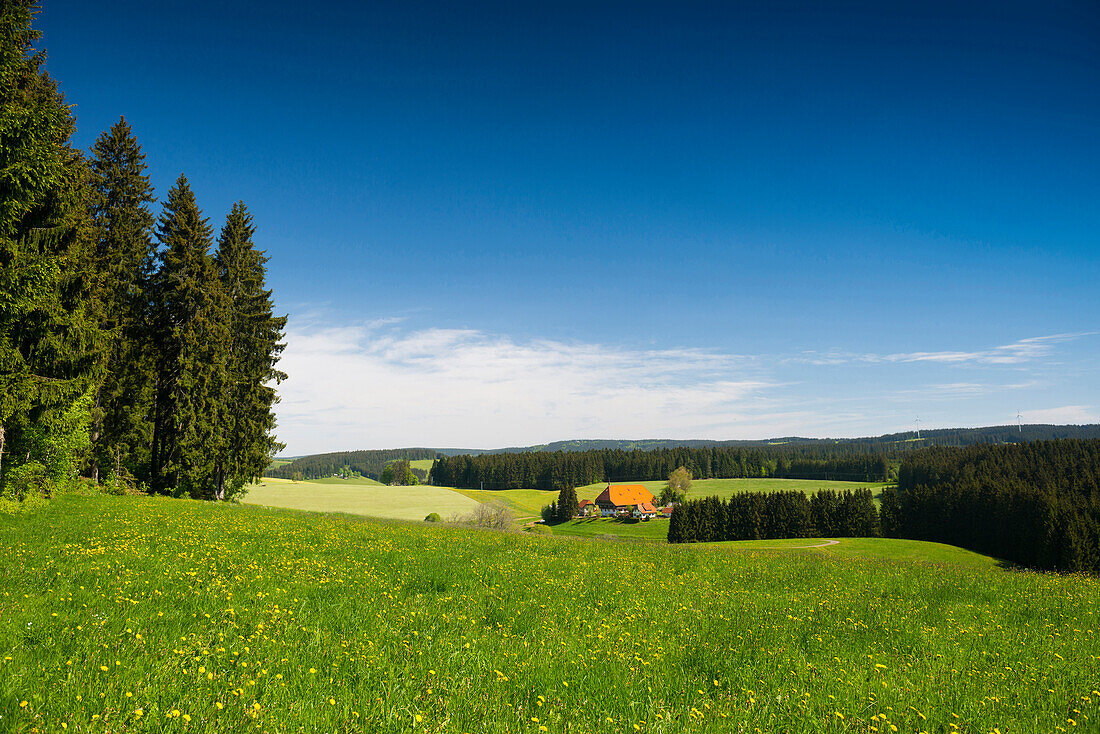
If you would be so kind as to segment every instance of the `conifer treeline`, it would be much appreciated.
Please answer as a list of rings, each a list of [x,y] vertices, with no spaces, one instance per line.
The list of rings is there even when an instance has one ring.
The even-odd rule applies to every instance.
[[[33,48],[39,34],[31,28],[33,1],[13,0],[0,5],[0,289],[0,495],[21,495],[36,488],[46,491],[82,471],[94,481],[146,482],[154,491],[208,498],[228,498],[263,470],[278,447],[272,435],[275,393],[270,383],[285,377],[275,369],[285,320],[274,316],[271,292],[265,288],[267,258],[254,247],[252,218],[242,202],[234,205],[214,246],[213,231],[182,174],[168,193],[159,220],[152,215],[153,189],[146,174],[145,156],[124,119],[98,137],[88,157],[70,145],[75,120],[55,84],[42,69],[43,56]]]
[[[975,445],[964,448],[928,448],[907,456],[900,467],[898,488],[884,490],[882,498],[882,519],[884,535],[954,544],[1033,568],[1100,574],[1100,440],[1069,439],[1010,445]]]
[[[844,490],[845,491],[822,490],[809,497],[803,491],[759,492],[737,494],[725,501],[715,497],[684,501],[674,508],[669,524],[668,539],[669,543],[679,543],[814,537],[870,537],[879,535],[879,515],[870,489]]]
[[[366,450],[327,453],[301,457],[279,467],[269,467],[264,471],[264,475],[279,478],[305,480],[328,477],[338,473],[345,467],[366,477],[378,480],[387,464],[397,460],[405,460],[410,461],[436,458],[439,454],[436,450],[427,448],[407,448],[402,449]],[[420,472],[416,469],[411,469],[415,474]]]
[[[664,480],[677,467],[686,466],[696,479],[717,478],[767,477],[865,481],[885,481],[889,475],[889,464],[884,454],[861,447],[807,447],[803,446],[747,448],[713,447],[682,447],[649,451],[609,449],[577,452],[533,452],[450,456],[440,456],[434,463],[430,475],[432,483],[441,486],[495,489],[535,488],[553,490],[605,481],[634,480]]]

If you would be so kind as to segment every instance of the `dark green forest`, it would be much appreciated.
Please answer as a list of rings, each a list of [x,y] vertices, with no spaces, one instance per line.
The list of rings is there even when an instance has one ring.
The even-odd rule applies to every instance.
[[[366,477],[379,480],[387,464],[399,460],[409,461],[436,458],[440,455],[436,450],[425,448],[405,448],[401,449],[371,450],[336,452],[306,456],[279,467],[269,467],[263,472],[264,476],[300,480],[318,479],[340,473],[345,467]]]
[[[274,315],[271,291],[265,287],[267,257],[255,247],[253,219],[242,201],[234,205],[218,231],[202,213],[186,177],[181,174],[154,214],[155,193],[146,172],[145,154],[124,118],[100,135],[87,153],[72,146],[75,118],[54,80],[43,70],[44,56],[35,46],[40,34],[32,28],[34,4],[29,0],[0,3],[0,495],[22,501],[27,495],[44,496],[81,476],[119,492],[143,486],[160,493],[226,500],[261,473],[280,446],[273,437],[275,384],[285,376],[276,369],[285,319]]]
[[[830,469],[819,464],[823,457],[883,454],[895,470],[903,455],[930,445],[969,445],[973,443],[1007,443],[1056,438],[1100,438],[1100,425],[1025,425],[1019,426],[1001,426],[967,429],[938,429],[921,432],[919,439],[914,432],[855,439],[812,439],[796,437],[731,441],[656,439],[636,440],[570,440],[535,446],[494,449],[408,448],[338,452],[299,457],[286,466],[269,468],[264,475],[292,479],[297,471],[304,480],[337,474],[343,466],[377,479],[385,463],[398,459],[456,458],[506,454],[556,454],[607,451],[635,454],[671,449],[760,449],[786,453],[791,463],[785,475],[793,478],[874,480],[874,473],[861,466],[854,469],[838,465]],[[556,488],[555,475],[562,472],[553,468],[567,462],[562,458],[543,459],[524,457],[517,460],[523,467],[523,480],[516,479],[516,461],[500,460],[511,467],[507,479],[501,479],[502,469],[490,461],[491,469],[471,468],[467,474],[466,462],[444,462],[439,469],[439,477],[462,477],[460,485],[436,482],[446,486],[477,487],[484,481],[487,489],[505,489],[521,487]],[[608,467],[614,481],[646,478],[663,479],[667,477],[630,476],[627,469]],[[592,477],[591,471],[577,470],[574,462],[566,473],[574,477]],[[814,465],[793,466],[798,456],[806,456]],[[738,470],[737,476],[762,476]],[[601,475],[590,481],[602,481],[608,477]],[[758,467],[764,464],[750,461],[749,465]]]
[[[899,471],[898,486],[884,491],[881,506],[883,535],[957,545],[1029,567],[1100,574],[1100,440],[1076,440],[1072,439],[1011,445],[980,444],[962,448],[934,447],[905,456]]]
[[[883,536],[937,542],[963,547],[1030,568],[1100,575],[1100,440],[1065,439],[1014,444],[975,444],[965,447],[930,447],[906,454],[900,464],[897,486],[883,489],[880,511],[876,510],[870,490],[838,493],[824,490],[807,499],[802,492],[744,493],[724,502],[716,497],[687,501],[676,507],[670,520],[668,542],[698,542],[799,537]]]
[[[735,495],[724,501],[715,496],[679,503],[674,509],[669,522],[668,542],[675,543],[728,541],[813,537],[873,537],[879,535],[879,514],[869,488],[843,491],[822,490],[809,497],[803,491],[754,492]]]
[[[765,477],[866,481],[885,481],[889,474],[889,464],[884,454],[865,446],[827,447],[791,445],[756,448],[738,448],[718,447],[657,449],[652,451],[610,449],[578,452],[539,452],[466,455],[436,458],[429,476],[432,483],[439,486],[494,489],[533,488],[555,490],[606,481],[625,481],[664,480],[678,467],[687,467],[695,479]]]

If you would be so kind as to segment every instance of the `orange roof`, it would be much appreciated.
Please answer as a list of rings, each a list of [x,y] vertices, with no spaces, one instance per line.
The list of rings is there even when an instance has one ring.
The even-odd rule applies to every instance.
[[[639,509],[643,512],[650,513],[655,513],[659,511],[655,508],[652,504],[648,502],[644,502],[639,505]]]
[[[609,485],[596,499],[597,504],[609,504],[619,507],[629,505],[635,505],[652,502],[655,496],[642,485],[638,484],[631,485]]]
[[[579,501],[578,507],[581,509],[589,505],[594,504],[592,500],[586,499]]]

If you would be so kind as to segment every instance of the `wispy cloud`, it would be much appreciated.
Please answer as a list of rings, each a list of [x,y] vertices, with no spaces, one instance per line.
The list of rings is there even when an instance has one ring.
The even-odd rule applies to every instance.
[[[281,387],[280,436],[293,451],[360,446],[437,445],[459,443],[469,446],[498,446],[582,435],[628,436],[694,435],[737,422],[741,411],[772,383],[736,369],[740,358],[698,349],[632,350],[597,344],[535,340],[523,342],[470,329],[387,330],[388,322],[378,321],[344,326],[301,325],[288,331],[286,348],[280,367],[292,377]]]
[[[786,435],[826,436],[865,435],[892,429],[900,414],[940,415],[944,425],[972,425],[975,416],[1013,413],[1027,389],[1049,389],[1049,383],[1005,381],[997,367],[1053,358],[1057,345],[1088,335],[1083,333],[1035,337],[988,349],[876,355],[833,352],[792,356],[728,354],[699,348],[648,349],[542,339],[520,340],[475,329],[411,328],[401,319],[388,318],[338,325],[314,317],[292,321],[281,366],[291,377],[280,386],[279,434],[291,453],[415,445],[481,447],[525,445],[565,438],[761,438]],[[1087,422],[1097,419],[1089,406],[1071,405],[1026,413],[1026,420],[1046,422]],[[859,364],[874,371],[849,380],[824,379],[823,365]],[[962,363],[989,371],[968,373],[966,380],[943,379],[944,370]],[[904,363],[941,376],[915,384],[910,370],[897,374]],[[1011,407],[1003,405],[1006,392],[1015,396]]]
[[[1060,424],[1087,424],[1100,422],[1100,415],[1095,407],[1083,405],[1069,405],[1065,406],[1033,410],[1021,411],[1020,415],[1023,422],[1030,423]]]
[[[1089,332],[1067,333],[1027,338],[1008,344],[975,351],[921,351],[886,354],[858,353],[837,350],[827,352],[807,351],[795,360],[816,365],[835,365],[855,363],[910,363],[923,362],[947,364],[971,364],[1004,365],[1020,364],[1037,360],[1051,355],[1058,344],[1097,334],[1099,332]]]

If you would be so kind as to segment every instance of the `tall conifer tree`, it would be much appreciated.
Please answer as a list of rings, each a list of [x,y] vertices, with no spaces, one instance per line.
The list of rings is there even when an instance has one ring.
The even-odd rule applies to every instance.
[[[241,489],[244,483],[259,476],[283,444],[278,443],[272,433],[275,423],[272,408],[278,397],[271,383],[279,382],[287,376],[275,368],[283,348],[282,339],[286,317],[275,317],[271,291],[265,287],[267,257],[254,247],[252,218],[242,201],[233,205],[219,238],[215,261],[218,276],[225,294],[226,322],[228,329],[225,398],[229,408],[216,465],[216,498],[225,499]]]
[[[69,145],[75,123],[54,81],[41,69],[45,56],[32,47],[41,34],[31,28],[33,0],[7,0],[0,4],[0,488],[8,471],[20,462],[41,462],[47,471],[72,465],[68,453],[73,432],[87,430],[78,408],[91,390],[100,368],[102,342],[95,318],[90,281],[83,277],[90,262],[84,200],[86,169],[80,153]]]
[[[159,492],[188,492],[192,497],[211,498],[215,492],[216,459],[224,439],[223,425],[227,408],[224,395],[227,330],[225,296],[209,253],[213,230],[199,210],[185,176],[181,175],[169,192],[157,228],[159,269],[152,282],[156,379],[151,466],[152,488]]]
[[[153,253],[152,236],[154,217],[148,205],[154,201],[153,190],[146,174],[145,156],[125,120],[121,119],[110,130],[100,135],[92,149],[90,211],[96,237],[95,256],[103,315],[102,326],[108,334],[107,368],[97,396],[92,432],[93,448],[91,477],[98,481],[100,466],[113,473],[129,472],[146,478],[148,461],[149,427],[148,421],[154,380],[147,336],[148,311],[146,296],[149,264]]]

